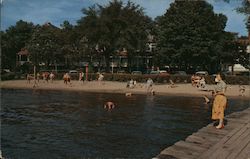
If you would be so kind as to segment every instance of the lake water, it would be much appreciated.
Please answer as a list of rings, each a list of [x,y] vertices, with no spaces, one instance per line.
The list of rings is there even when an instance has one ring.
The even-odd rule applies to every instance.
[[[93,93],[33,90],[25,90],[1,89],[1,147],[3,155],[8,158],[33,159],[50,159],[68,158],[72,159],[87,158],[151,158],[155,156],[163,149],[171,145],[180,140],[184,139],[189,135],[211,122],[210,117],[211,105],[205,105],[203,99],[199,97],[155,96],[135,95],[131,97],[127,97],[123,94],[115,94]],[[247,100],[241,100],[229,99],[229,104],[226,113],[243,110],[249,106]],[[113,111],[107,111],[103,109],[104,101],[112,100],[118,105]]]

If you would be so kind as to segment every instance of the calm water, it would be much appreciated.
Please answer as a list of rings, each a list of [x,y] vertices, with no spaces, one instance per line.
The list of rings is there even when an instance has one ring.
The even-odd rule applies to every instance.
[[[3,155],[8,158],[33,159],[43,159],[69,158],[73,159],[86,158],[150,158],[158,154],[164,148],[171,145],[179,140],[184,139],[193,132],[206,125],[210,122],[210,106],[203,104],[203,98],[198,98],[167,96],[153,96],[135,95],[131,97],[126,97],[122,94],[81,93],[76,92],[18,90],[2,89],[1,100],[1,117],[2,123],[1,128],[2,138],[1,143]],[[229,99],[229,105],[227,113],[242,110],[248,107],[248,101]],[[114,110],[110,112],[103,109],[103,103],[110,99],[119,104]]]

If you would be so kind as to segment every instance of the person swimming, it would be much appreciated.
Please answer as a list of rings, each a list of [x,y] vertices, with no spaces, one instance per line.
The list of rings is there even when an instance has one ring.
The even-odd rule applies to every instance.
[[[111,110],[115,108],[115,104],[113,102],[109,101],[104,104],[104,109],[106,109]]]

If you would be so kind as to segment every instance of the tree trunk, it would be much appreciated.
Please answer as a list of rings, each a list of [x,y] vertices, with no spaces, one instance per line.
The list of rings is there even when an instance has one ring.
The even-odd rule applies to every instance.
[[[103,58],[99,57],[98,64],[98,72],[102,71],[101,70],[101,59]]]
[[[232,65],[232,69],[231,72],[232,70],[232,75],[234,75],[234,62]]]
[[[105,68],[106,72],[110,72],[110,57],[109,53],[106,53],[105,57],[106,69]]]

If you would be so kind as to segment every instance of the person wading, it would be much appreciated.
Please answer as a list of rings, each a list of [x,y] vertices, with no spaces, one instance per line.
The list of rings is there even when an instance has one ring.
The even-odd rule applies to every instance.
[[[225,95],[226,87],[226,83],[223,81],[225,76],[223,74],[219,73],[217,73],[215,80],[215,81],[217,84],[215,88],[214,95],[215,96],[212,109],[212,119],[215,120],[219,120],[219,124],[215,127],[218,129],[220,129],[224,128],[224,122],[223,124],[224,116],[224,112],[226,107],[227,101],[227,99]]]

